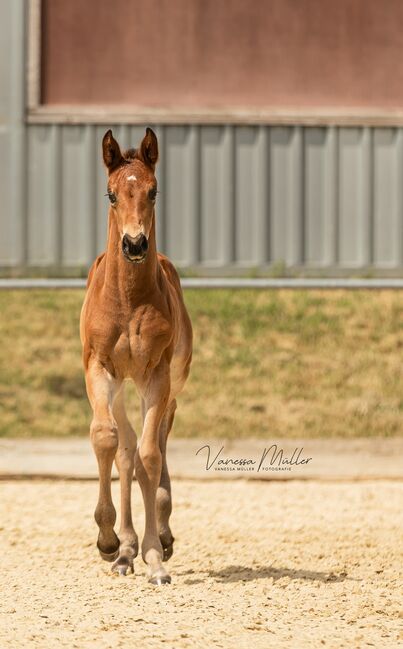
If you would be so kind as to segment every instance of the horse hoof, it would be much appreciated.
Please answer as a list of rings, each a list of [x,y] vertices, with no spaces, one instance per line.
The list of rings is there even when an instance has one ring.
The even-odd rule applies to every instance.
[[[150,583],[157,586],[171,583],[171,578],[168,574],[163,576],[159,576],[153,577],[149,579],[149,583]]]
[[[114,563],[111,568],[112,573],[117,574],[120,576],[126,576],[128,572],[133,574],[134,572],[133,564],[125,557],[119,557]]]
[[[118,556],[119,554],[119,550],[115,551],[117,552],[110,553],[106,553],[101,550],[98,547],[99,553],[102,559],[108,562],[114,562]]]
[[[108,562],[113,562],[118,558],[119,554],[119,545],[116,550],[111,552],[106,552],[101,549],[98,543],[97,542],[97,547],[100,555],[102,559]]]

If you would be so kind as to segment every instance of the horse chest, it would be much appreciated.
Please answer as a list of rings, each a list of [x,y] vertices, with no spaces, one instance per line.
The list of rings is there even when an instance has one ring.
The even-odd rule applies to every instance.
[[[169,345],[172,335],[172,329],[170,323],[163,317],[159,315],[152,315],[148,314],[148,317],[137,317],[130,321],[126,329],[121,334],[116,342],[113,352],[113,361],[120,374],[127,378],[136,378],[136,376],[143,375],[149,370],[158,365],[164,350]]]

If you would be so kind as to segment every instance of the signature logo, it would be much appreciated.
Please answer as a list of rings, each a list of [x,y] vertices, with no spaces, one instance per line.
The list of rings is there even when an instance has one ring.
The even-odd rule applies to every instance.
[[[219,471],[252,471],[256,472],[271,471],[291,471],[294,466],[306,465],[313,459],[310,457],[303,457],[303,447],[294,449],[291,455],[285,455],[284,450],[275,444],[263,449],[262,453],[256,458],[237,458],[224,456],[224,447],[223,445],[215,455],[211,451],[210,445],[206,444],[197,450],[196,455],[205,455],[206,461],[206,471],[214,470]]]

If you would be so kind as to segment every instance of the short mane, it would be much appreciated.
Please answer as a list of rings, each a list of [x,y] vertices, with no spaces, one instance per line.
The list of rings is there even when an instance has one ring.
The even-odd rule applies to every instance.
[[[138,150],[133,148],[129,148],[123,152],[123,158],[129,162],[130,162],[136,159],[139,159]]]

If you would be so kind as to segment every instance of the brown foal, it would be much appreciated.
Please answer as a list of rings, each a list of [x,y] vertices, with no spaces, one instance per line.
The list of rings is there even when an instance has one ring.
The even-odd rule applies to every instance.
[[[158,155],[158,142],[153,131],[148,128],[139,149],[122,152],[110,129],[103,138],[103,159],[108,171],[109,229],[106,252],[97,258],[89,272],[86,295],[81,314],[80,327],[87,392],[93,411],[90,435],[99,466],[99,498],[94,517],[100,529],[97,545],[102,558],[113,563],[112,570],[122,575],[133,570],[133,561],[138,552],[138,538],[133,526],[131,507],[131,487],[134,471],[141,488],[145,510],[145,530],[142,545],[142,557],[148,568],[150,582],[154,584],[170,583],[170,577],[162,564],[172,556],[174,539],[168,522],[172,509],[170,480],[166,460],[167,438],[173,423],[177,395],[183,387],[189,372],[192,353],[192,327],[184,304],[178,275],[172,263],[156,250],[155,221],[156,179],[154,173]],[[138,448],[135,433],[127,417],[124,402],[124,383],[126,379],[133,379],[141,399],[143,429]],[[114,459],[119,471],[121,494],[121,523],[118,535],[114,531],[116,514],[111,495],[111,472]]]

